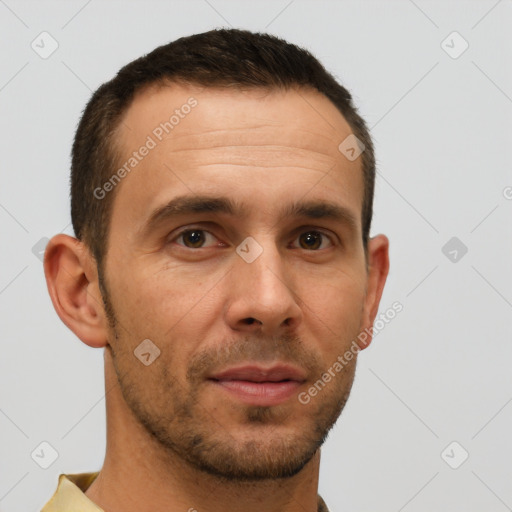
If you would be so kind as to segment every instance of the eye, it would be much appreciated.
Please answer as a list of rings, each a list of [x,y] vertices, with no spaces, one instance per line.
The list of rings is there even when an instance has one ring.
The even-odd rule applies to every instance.
[[[212,241],[216,240],[216,237],[206,230],[198,228],[190,228],[180,232],[171,240],[172,242],[181,240],[183,242],[177,244],[190,249],[196,249],[205,248],[205,245],[208,240]],[[300,233],[298,238],[300,246],[299,248],[311,251],[316,251],[320,249],[324,249],[327,247],[323,247],[325,239],[329,241],[331,245],[334,245],[330,236],[318,230],[308,230]],[[212,247],[215,245],[206,246],[207,247]]]
[[[195,228],[191,228],[193,229],[188,229],[181,232],[172,240],[175,241],[182,239],[184,243],[178,245],[183,245],[188,248],[194,249],[203,247],[205,242],[209,238],[215,238],[211,233],[203,229]]]
[[[317,250],[321,248],[322,242],[322,237],[330,241],[332,246],[333,244],[331,238],[324,233],[319,231],[313,230],[307,230],[309,231],[302,232],[299,237],[301,248],[308,250]]]

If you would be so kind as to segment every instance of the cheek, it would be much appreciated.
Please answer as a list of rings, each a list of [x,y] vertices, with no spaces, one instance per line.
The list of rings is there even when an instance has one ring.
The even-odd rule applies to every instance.
[[[329,345],[331,350],[335,352],[350,344],[353,339],[357,337],[361,324],[365,293],[364,281],[346,275],[336,281],[332,279],[326,282],[316,280],[314,290],[306,294],[305,288],[299,295],[305,298],[302,308],[305,320],[309,324],[308,329],[312,330],[315,337],[320,340],[324,340],[324,345]]]
[[[208,283],[199,276],[188,272],[184,268],[162,269],[162,265],[156,266],[140,264],[141,265],[128,267],[117,276],[117,294],[127,316],[147,319],[143,324],[151,325],[154,321],[168,329],[189,311],[193,310],[194,306],[198,304],[209,288]]]
[[[171,364],[174,369],[187,368],[187,363],[208,330],[209,326],[219,316],[214,313],[220,301],[215,285],[221,278],[214,275],[202,276],[179,268],[154,271],[149,267],[131,268],[119,273],[114,302],[114,308],[122,325],[126,328],[122,333],[127,345],[133,350],[142,340],[149,339],[161,350],[160,361],[167,365]],[[123,275],[130,275],[130,279],[119,279]],[[167,350],[172,347],[172,351]]]
[[[322,304],[324,308],[331,309],[333,308],[341,314],[344,311],[348,312],[360,309],[364,299],[366,283],[361,272],[356,272],[351,269],[345,269],[340,266],[330,266],[317,272],[309,271],[307,279],[300,279],[296,282],[301,284],[299,285],[301,298],[308,299],[314,303]]]

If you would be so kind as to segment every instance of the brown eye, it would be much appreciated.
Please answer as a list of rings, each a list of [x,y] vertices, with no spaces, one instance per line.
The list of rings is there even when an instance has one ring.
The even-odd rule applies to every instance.
[[[208,232],[201,229],[190,229],[180,233],[176,239],[176,240],[183,239],[183,245],[188,248],[201,248],[205,242],[207,238],[206,234],[213,236]]]
[[[310,250],[315,250],[319,249],[322,244],[323,238],[328,238],[326,234],[316,231],[308,231],[301,234],[299,238],[301,247],[302,248]]]

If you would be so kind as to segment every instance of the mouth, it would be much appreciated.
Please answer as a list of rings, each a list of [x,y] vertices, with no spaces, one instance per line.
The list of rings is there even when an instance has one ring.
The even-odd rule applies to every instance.
[[[225,392],[235,399],[251,405],[268,406],[277,405],[284,402],[294,395],[306,379],[303,371],[298,368],[287,365],[279,365],[268,368],[251,365],[228,369],[209,378],[209,381],[221,391]]]
[[[290,380],[277,381],[257,382],[241,380],[221,380],[209,379],[219,390],[224,391],[236,399],[250,405],[267,406],[273,406],[284,402],[297,393],[298,389],[301,385],[299,382]]]

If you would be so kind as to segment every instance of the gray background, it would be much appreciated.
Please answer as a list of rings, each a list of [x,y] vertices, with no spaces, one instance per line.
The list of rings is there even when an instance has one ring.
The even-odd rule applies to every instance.
[[[381,312],[400,300],[404,309],[376,337],[371,347],[362,353],[350,401],[323,448],[319,491],[332,511],[512,511],[512,446],[510,435],[512,420],[511,336],[512,302],[512,165],[510,161],[512,97],[512,1],[435,2],[423,0],[375,2],[282,0],[253,2],[220,0],[121,2],[93,0],[60,2],[0,0],[1,71],[0,76],[1,183],[0,210],[2,261],[0,268],[1,355],[0,360],[0,512],[36,512],[53,495],[59,474],[100,470],[105,449],[103,351],[89,348],[61,323],[48,296],[41,262],[31,249],[61,231],[71,234],[69,207],[69,153],[78,118],[92,92],[127,62],[175,38],[225,25],[269,32],[309,48],[350,91],[373,132],[378,162],[373,234],[386,233],[390,239],[391,270],[381,304]],[[40,467],[30,455],[46,440],[60,455],[47,470]],[[31,48],[45,30],[58,42],[58,49],[45,60]],[[452,237],[457,237],[455,253],[441,250]],[[455,470],[462,460],[466,450],[470,457]]]

